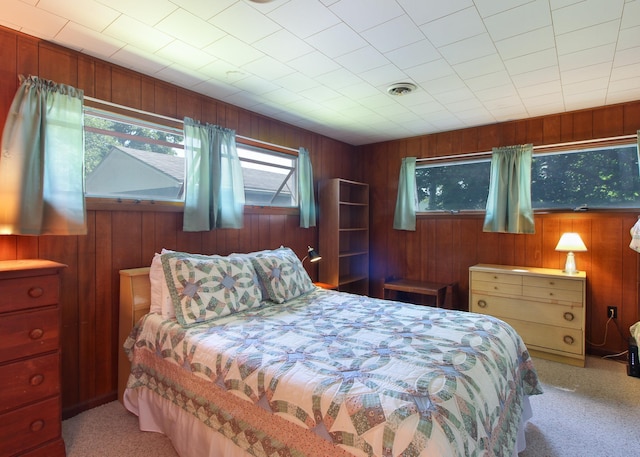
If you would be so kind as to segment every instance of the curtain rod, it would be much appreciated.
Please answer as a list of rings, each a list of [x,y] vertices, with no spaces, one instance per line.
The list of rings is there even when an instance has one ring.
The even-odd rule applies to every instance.
[[[184,124],[183,120],[146,111],[121,105],[87,96],[83,98],[98,105],[104,105],[113,107],[122,110],[141,114],[147,116],[165,120],[175,123]],[[291,151],[296,153],[300,150],[292,148],[256,139],[236,134],[237,138],[260,144],[268,147]]]
[[[541,151],[551,149],[558,149],[565,148],[570,146],[583,145],[623,141],[628,140],[638,140],[638,134],[631,134],[629,135],[625,135],[601,139],[584,140],[554,144],[533,146],[533,151]],[[423,162],[461,158],[484,157],[492,155],[492,151],[483,151],[485,152],[480,152],[464,154],[459,154],[435,157],[421,158],[415,160],[418,162]]]

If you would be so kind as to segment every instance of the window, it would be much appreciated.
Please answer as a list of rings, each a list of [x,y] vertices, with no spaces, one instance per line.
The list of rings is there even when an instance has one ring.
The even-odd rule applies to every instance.
[[[637,143],[576,150],[534,154],[532,164],[532,204],[534,209],[572,209],[584,206],[592,208],[624,208],[640,206],[640,173]],[[416,166],[416,182],[419,202],[418,211],[456,211],[485,209],[490,177],[490,158],[472,160],[441,162]]]
[[[160,123],[161,117],[156,121],[148,119],[152,116],[142,114],[143,119],[123,114],[93,107],[85,107],[85,193],[87,197],[140,200],[180,202],[184,200],[184,142],[183,131],[179,121],[168,121],[166,125]],[[237,148],[243,172],[246,204],[260,206],[297,207],[297,154],[274,151],[254,145],[243,144],[241,139],[237,139]]]

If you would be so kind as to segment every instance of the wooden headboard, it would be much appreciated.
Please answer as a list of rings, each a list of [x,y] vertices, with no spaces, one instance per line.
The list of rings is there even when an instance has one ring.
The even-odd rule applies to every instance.
[[[130,371],[130,362],[123,348],[123,344],[134,326],[142,316],[148,312],[150,308],[150,290],[149,267],[120,270],[120,294],[119,317],[119,327],[118,376],[118,398],[121,403]]]

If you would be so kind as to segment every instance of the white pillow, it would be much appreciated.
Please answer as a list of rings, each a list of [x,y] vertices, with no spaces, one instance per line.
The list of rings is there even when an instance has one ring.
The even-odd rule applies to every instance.
[[[174,252],[163,248],[160,254],[155,253],[151,264],[149,273],[151,290],[150,299],[151,299],[150,312],[161,314],[164,319],[171,319],[176,317],[175,309],[167,286],[161,260],[161,254]]]

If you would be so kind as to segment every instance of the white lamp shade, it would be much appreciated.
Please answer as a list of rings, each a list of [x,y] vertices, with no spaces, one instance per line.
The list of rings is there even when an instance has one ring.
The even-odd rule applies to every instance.
[[[579,234],[571,232],[567,232],[562,235],[555,249],[556,251],[569,252],[586,252],[587,249]]]

